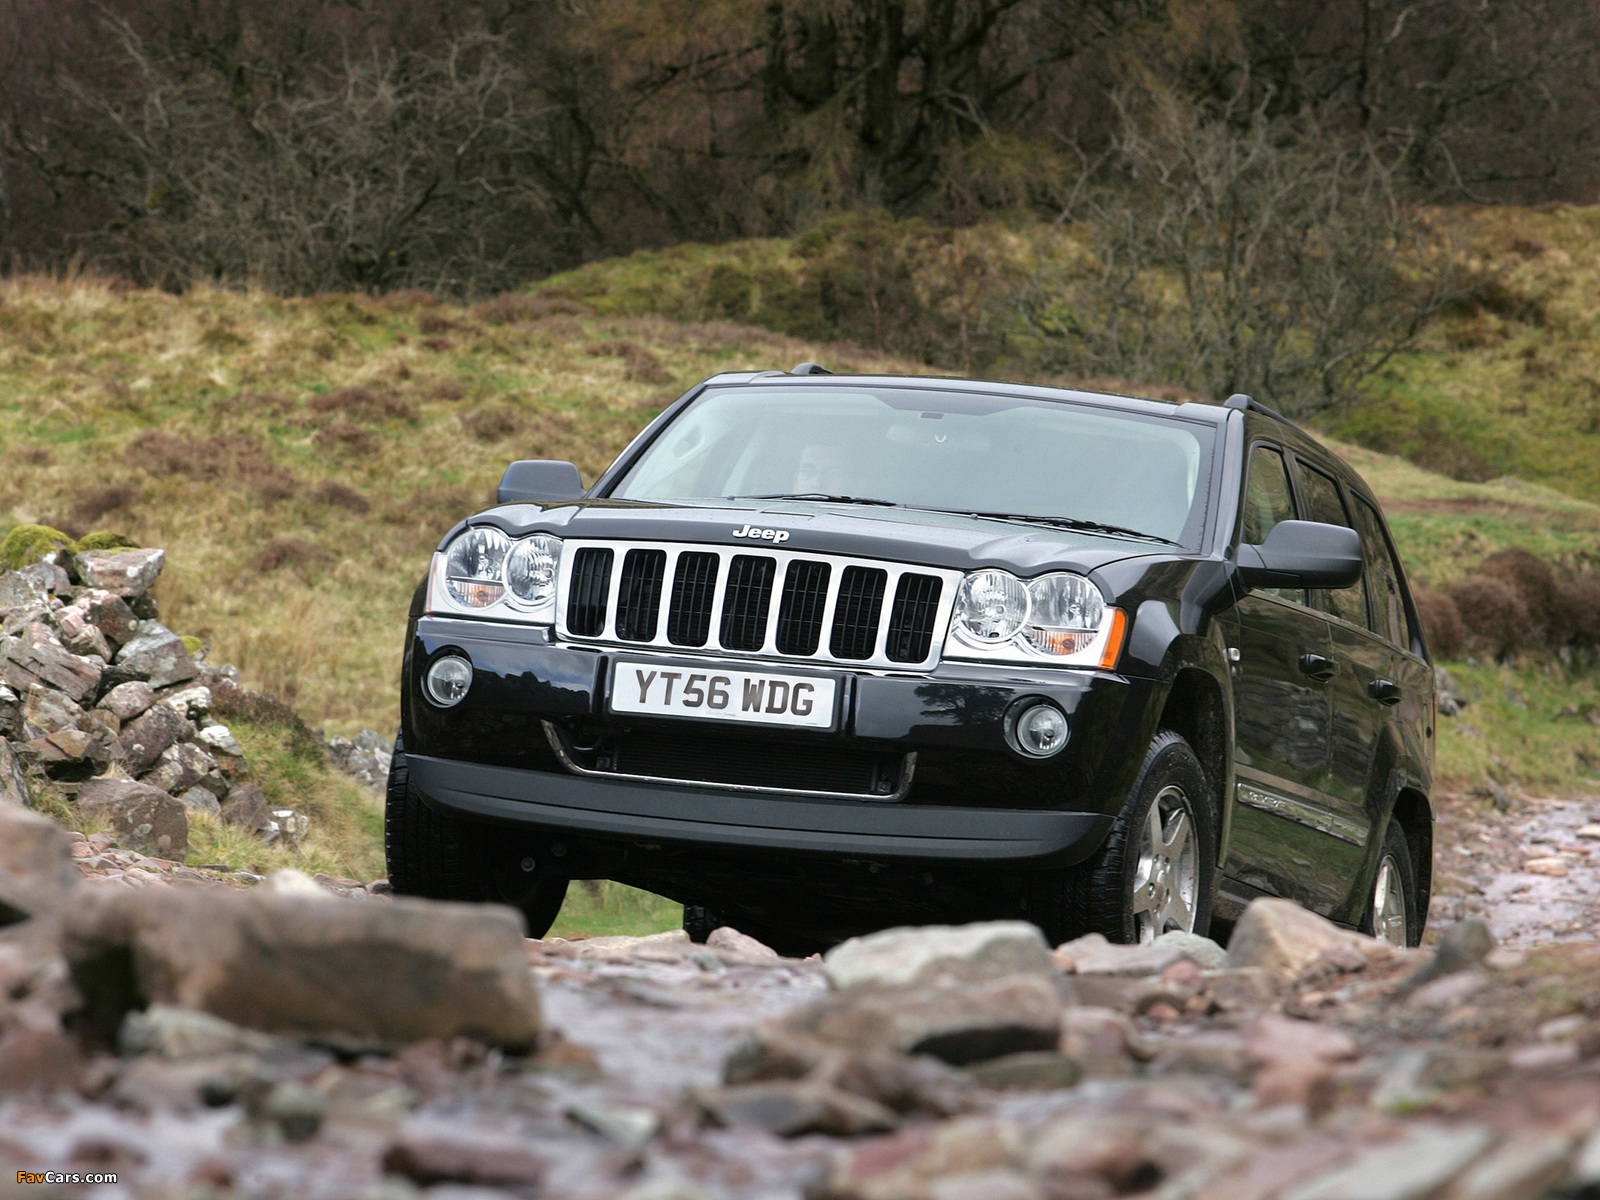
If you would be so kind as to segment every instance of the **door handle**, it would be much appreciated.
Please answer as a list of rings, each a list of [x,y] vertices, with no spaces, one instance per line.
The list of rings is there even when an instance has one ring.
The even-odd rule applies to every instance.
[[[1334,666],[1333,660],[1324,654],[1301,654],[1301,674],[1310,676],[1319,683],[1326,683],[1338,673],[1338,667]]]
[[[1392,706],[1400,702],[1402,698],[1402,690],[1399,685],[1389,679],[1377,678],[1369,682],[1367,689],[1370,697],[1387,706]]]
[[[1312,653],[1306,653],[1299,658],[1299,669],[1309,677],[1320,682],[1325,682],[1333,678],[1337,669],[1334,660],[1323,655]]]

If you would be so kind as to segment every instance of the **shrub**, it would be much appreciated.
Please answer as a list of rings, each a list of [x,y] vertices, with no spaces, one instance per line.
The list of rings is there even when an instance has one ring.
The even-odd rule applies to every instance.
[[[471,311],[474,317],[488,325],[499,326],[540,320],[554,315],[579,316],[592,315],[593,310],[583,303],[564,296],[551,294],[531,295],[513,293],[498,297],[475,306]]]
[[[1557,590],[1556,579],[1550,563],[1521,547],[1514,547],[1497,552],[1484,559],[1479,568],[1480,575],[1501,579],[1516,591],[1527,608],[1530,620],[1542,631],[1549,628]]]
[[[588,347],[586,353],[596,357],[608,356],[622,358],[626,365],[627,378],[634,381],[655,384],[671,383],[673,377],[650,350],[630,340],[618,339],[599,342]]]
[[[1551,638],[1558,645],[1569,645],[1591,651],[1600,650],[1600,575],[1587,573],[1558,585],[1552,607]]]
[[[434,312],[422,312],[417,321],[419,332],[426,335],[437,335],[459,330],[463,328],[460,324]]]
[[[128,485],[116,485],[79,494],[72,507],[71,518],[82,525],[91,525],[109,513],[128,509],[141,498],[138,489]]]
[[[1465,646],[1466,636],[1461,614],[1454,600],[1445,593],[1428,590],[1418,590],[1413,597],[1429,649],[1436,658],[1454,659],[1460,657]]]
[[[521,428],[521,422],[515,412],[505,406],[495,406],[460,415],[458,419],[464,430],[477,441],[487,444],[502,440],[515,434]]]
[[[359,514],[370,512],[371,504],[364,495],[352,488],[333,481],[326,481],[315,488],[309,493],[309,497],[313,502]]]
[[[340,421],[317,433],[312,439],[316,444],[328,449],[339,450],[358,455],[369,456],[377,453],[380,445],[378,437],[370,431],[347,421]]]
[[[76,550],[75,541],[58,529],[39,524],[21,524],[11,529],[0,543],[0,568],[18,570],[52,553]]]
[[[122,535],[111,531],[102,530],[90,533],[78,541],[77,548],[78,552],[103,551],[138,548],[140,544]]]
[[[1527,606],[1514,588],[1502,579],[1483,575],[1469,575],[1458,580],[1446,590],[1456,606],[1464,627],[1466,648],[1500,659],[1515,653],[1528,642],[1530,631],[1530,621]]]
[[[404,400],[392,394],[361,387],[350,387],[313,397],[309,402],[309,407],[316,412],[340,411],[351,417],[373,420],[391,418],[415,421],[416,410]]]
[[[262,574],[291,566],[321,566],[331,564],[335,558],[329,552],[300,538],[285,537],[271,539],[257,554],[252,562],[253,569]]]

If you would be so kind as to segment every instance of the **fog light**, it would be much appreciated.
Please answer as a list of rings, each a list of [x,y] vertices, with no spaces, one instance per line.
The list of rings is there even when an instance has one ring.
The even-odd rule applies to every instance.
[[[1068,738],[1068,726],[1064,714],[1053,705],[1040,703],[1026,709],[1017,718],[1014,731],[1017,745],[1026,754],[1037,757],[1047,757],[1054,754],[1064,747]]]
[[[424,688],[430,700],[439,707],[447,708],[458,704],[465,696],[472,682],[473,670],[471,663],[465,658],[455,655],[447,655],[436,660],[429,667],[425,675]]]

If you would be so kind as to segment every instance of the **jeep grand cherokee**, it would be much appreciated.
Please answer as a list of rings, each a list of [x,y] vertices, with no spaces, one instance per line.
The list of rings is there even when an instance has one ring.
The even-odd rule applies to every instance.
[[[696,934],[723,920],[790,951],[892,923],[1024,916],[1055,940],[1095,929],[1118,941],[1227,924],[1253,896],[1278,895],[1402,945],[1420,939],[1431,877],[1434,682],[1405,577],[1376,501],[1357,473],[1283,418],[1239,395],[1217,406],[952,379],[834,376],[808,363],[791,372],[721,374],[694,388],[655,419],[587,491],[571,463],[512,463],[495,505],[447,533],[413,602],[404,652],[402,718],[386,805],[389,872],[398,892],[517,904],[535,936],[550,927],[571,878],[619,880],[682,901]]]

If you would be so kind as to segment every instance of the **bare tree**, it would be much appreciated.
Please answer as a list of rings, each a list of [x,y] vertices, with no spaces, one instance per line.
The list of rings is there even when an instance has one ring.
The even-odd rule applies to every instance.
[[[1347,399],[1355,383],[1413,344],[1426,320],[1473,285],[1446,225],[1401,199],[1397,161],[1364,146],[1320,139],[1251,111],[1211,120],[1169,101],[1139,115],[1127,112],[1112,152],[1066,196],[1061,238],[1017,301],[1044,364],[1082,376],[1115,376],[1178,385],[1215,397],[1242,390],[1299,415]]]

